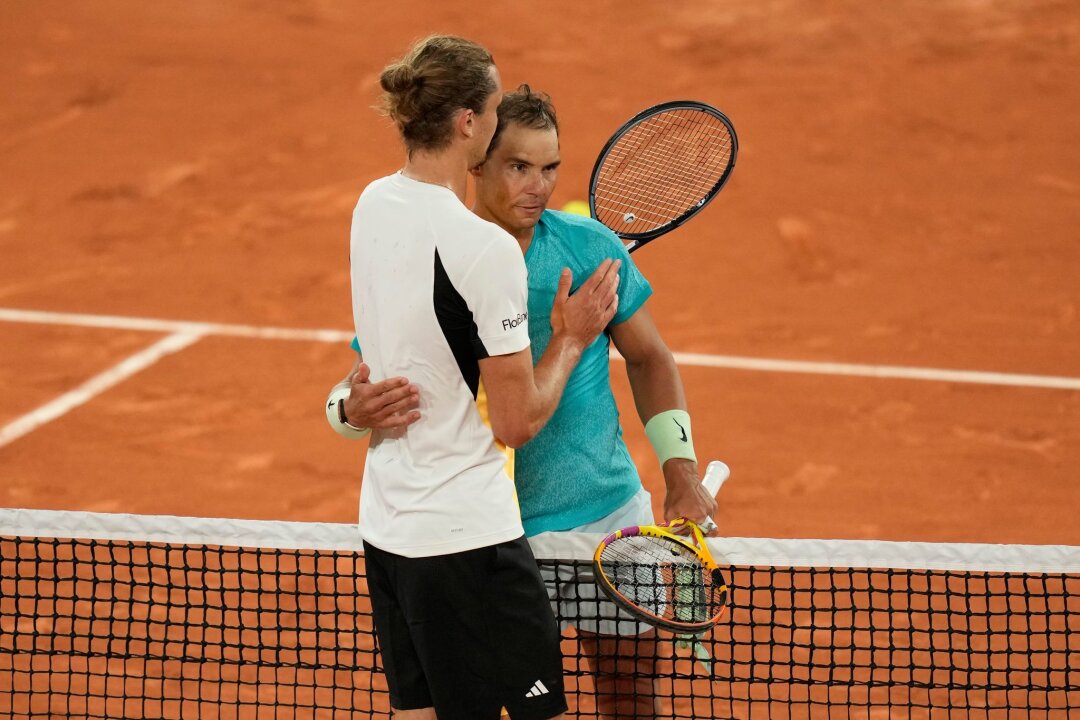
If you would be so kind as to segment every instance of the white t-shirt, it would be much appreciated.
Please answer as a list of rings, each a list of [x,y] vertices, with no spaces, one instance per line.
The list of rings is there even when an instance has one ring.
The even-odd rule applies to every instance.
[[[439,555],[491,545],[524,535],[514,485],[506,469],[507,459],[486,420],[486,404],[479,374],[478,359],[517,352],[528,347],[526,267],[518,243],[500,227],[476,217],[447,187],[411,180],[400,173],[374,181],[364,190],[354,210],[351,237],[352,300],[356,335],[374,380],[403,375],[420,388],[420,420],[405,429],[372,432],[361,491],[360,526],[364,539],[380,549],[410,557]]]

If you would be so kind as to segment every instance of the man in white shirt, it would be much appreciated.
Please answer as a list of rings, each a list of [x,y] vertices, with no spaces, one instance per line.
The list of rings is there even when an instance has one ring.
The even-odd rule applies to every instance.
[[[387,67],[381,76],[386,111],[400,129],[409,155],[402,171],[371,183],[362,193],[353,215],[351,258],[355,330],[371,373],[381,378],[406,374],[422,392],[423,417],[406,428],[373,431],[361,490],[360,519],[376,630],[384,658],[396,718],[496,718],[504,706],[514,720],[544,720],[565,712],[558,628],[522,527],[504,446],[517,447],[531,438],[554,412],[568,377],[583,352],[611,320],[617,309],[618,261],[605,261],[570,299],[571,273],[564,271],[551,314],[552,340],[534,369],[529,347],[526,270],[517,242],[501,228],[476,216],[463,204],[468,170],[482,163],[494,131],[501,90],[493,59],[483,47],[459,38],[436,36],[419,42],[404,59]],[[366,432],[348,425],[340,398],[332,394],[327,409],[343,434]]]

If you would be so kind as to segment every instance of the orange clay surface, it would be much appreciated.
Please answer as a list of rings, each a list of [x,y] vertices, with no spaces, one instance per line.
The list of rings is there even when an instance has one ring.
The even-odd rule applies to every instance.
[[[1080,346],[1080,8],[1070,0],[933,0],[801,2],[790,0],[671,3],[625,0],[579,3],[153,2],[100,0],[93,3],[9,2],[0,20],[0,308],[347,331],[351,325],[347,243],[351,207],[364,184],[401,166],[402,152],[392,127],[373,112],[379,70],[417,38],[432,31],[462,34],[491,47],[508,88],[525,81],[552,94],[560,114],[564,163],[553,206],[584,197],[592,162],[609,133],[646,105],[679,97],[710,101],[731,115],[742,148],[732,182],[697,219],[634,256],[656,289],[650,307],[671,349],[681,352],[1079,377]],[[729,535],[1080,544],[1080,390],[683,367],[700,458],[724,458],[734,471],[721,497],[721,529]],[[352,361],[344,343],[207,336],[0,449],[0,506],[350,522],[356,518],[364,444],[343,441],[326,427],[320,403]],[[159,340],[161,333],[0,321],[0,429]],[[629,445],[651,490],[663,483],[634,412],[621,362],[611,364]]]

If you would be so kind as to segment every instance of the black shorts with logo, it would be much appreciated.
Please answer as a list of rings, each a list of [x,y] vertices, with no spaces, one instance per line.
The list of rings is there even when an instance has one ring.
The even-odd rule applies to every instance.
[[[392,706],[399,710],[434,707],[439,720],[496,720],[504,706],[513,720],[545,720],[565,711],[559,630],[529,543],[523,537],[504,543],[446,555],[412,558],[389,553],[364,542],[367,580],[372,602],[375,627],[388,681]]]

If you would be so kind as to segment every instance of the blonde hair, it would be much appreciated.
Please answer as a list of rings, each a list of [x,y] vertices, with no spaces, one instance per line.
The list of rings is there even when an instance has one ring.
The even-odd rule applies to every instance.
[[[452,135],[451,119],[458,110],[467,108],[479,113],[483,111],[489,97],[497,88],[489,70],[494,66],[493,56],[485,48],[469,40],[452,36],[431,36],[418,42],[406,56],[383,69],[379,82],[384,91],[381,108],[397,125],[409,150],[421,149],[434,150],[446,146]]]

